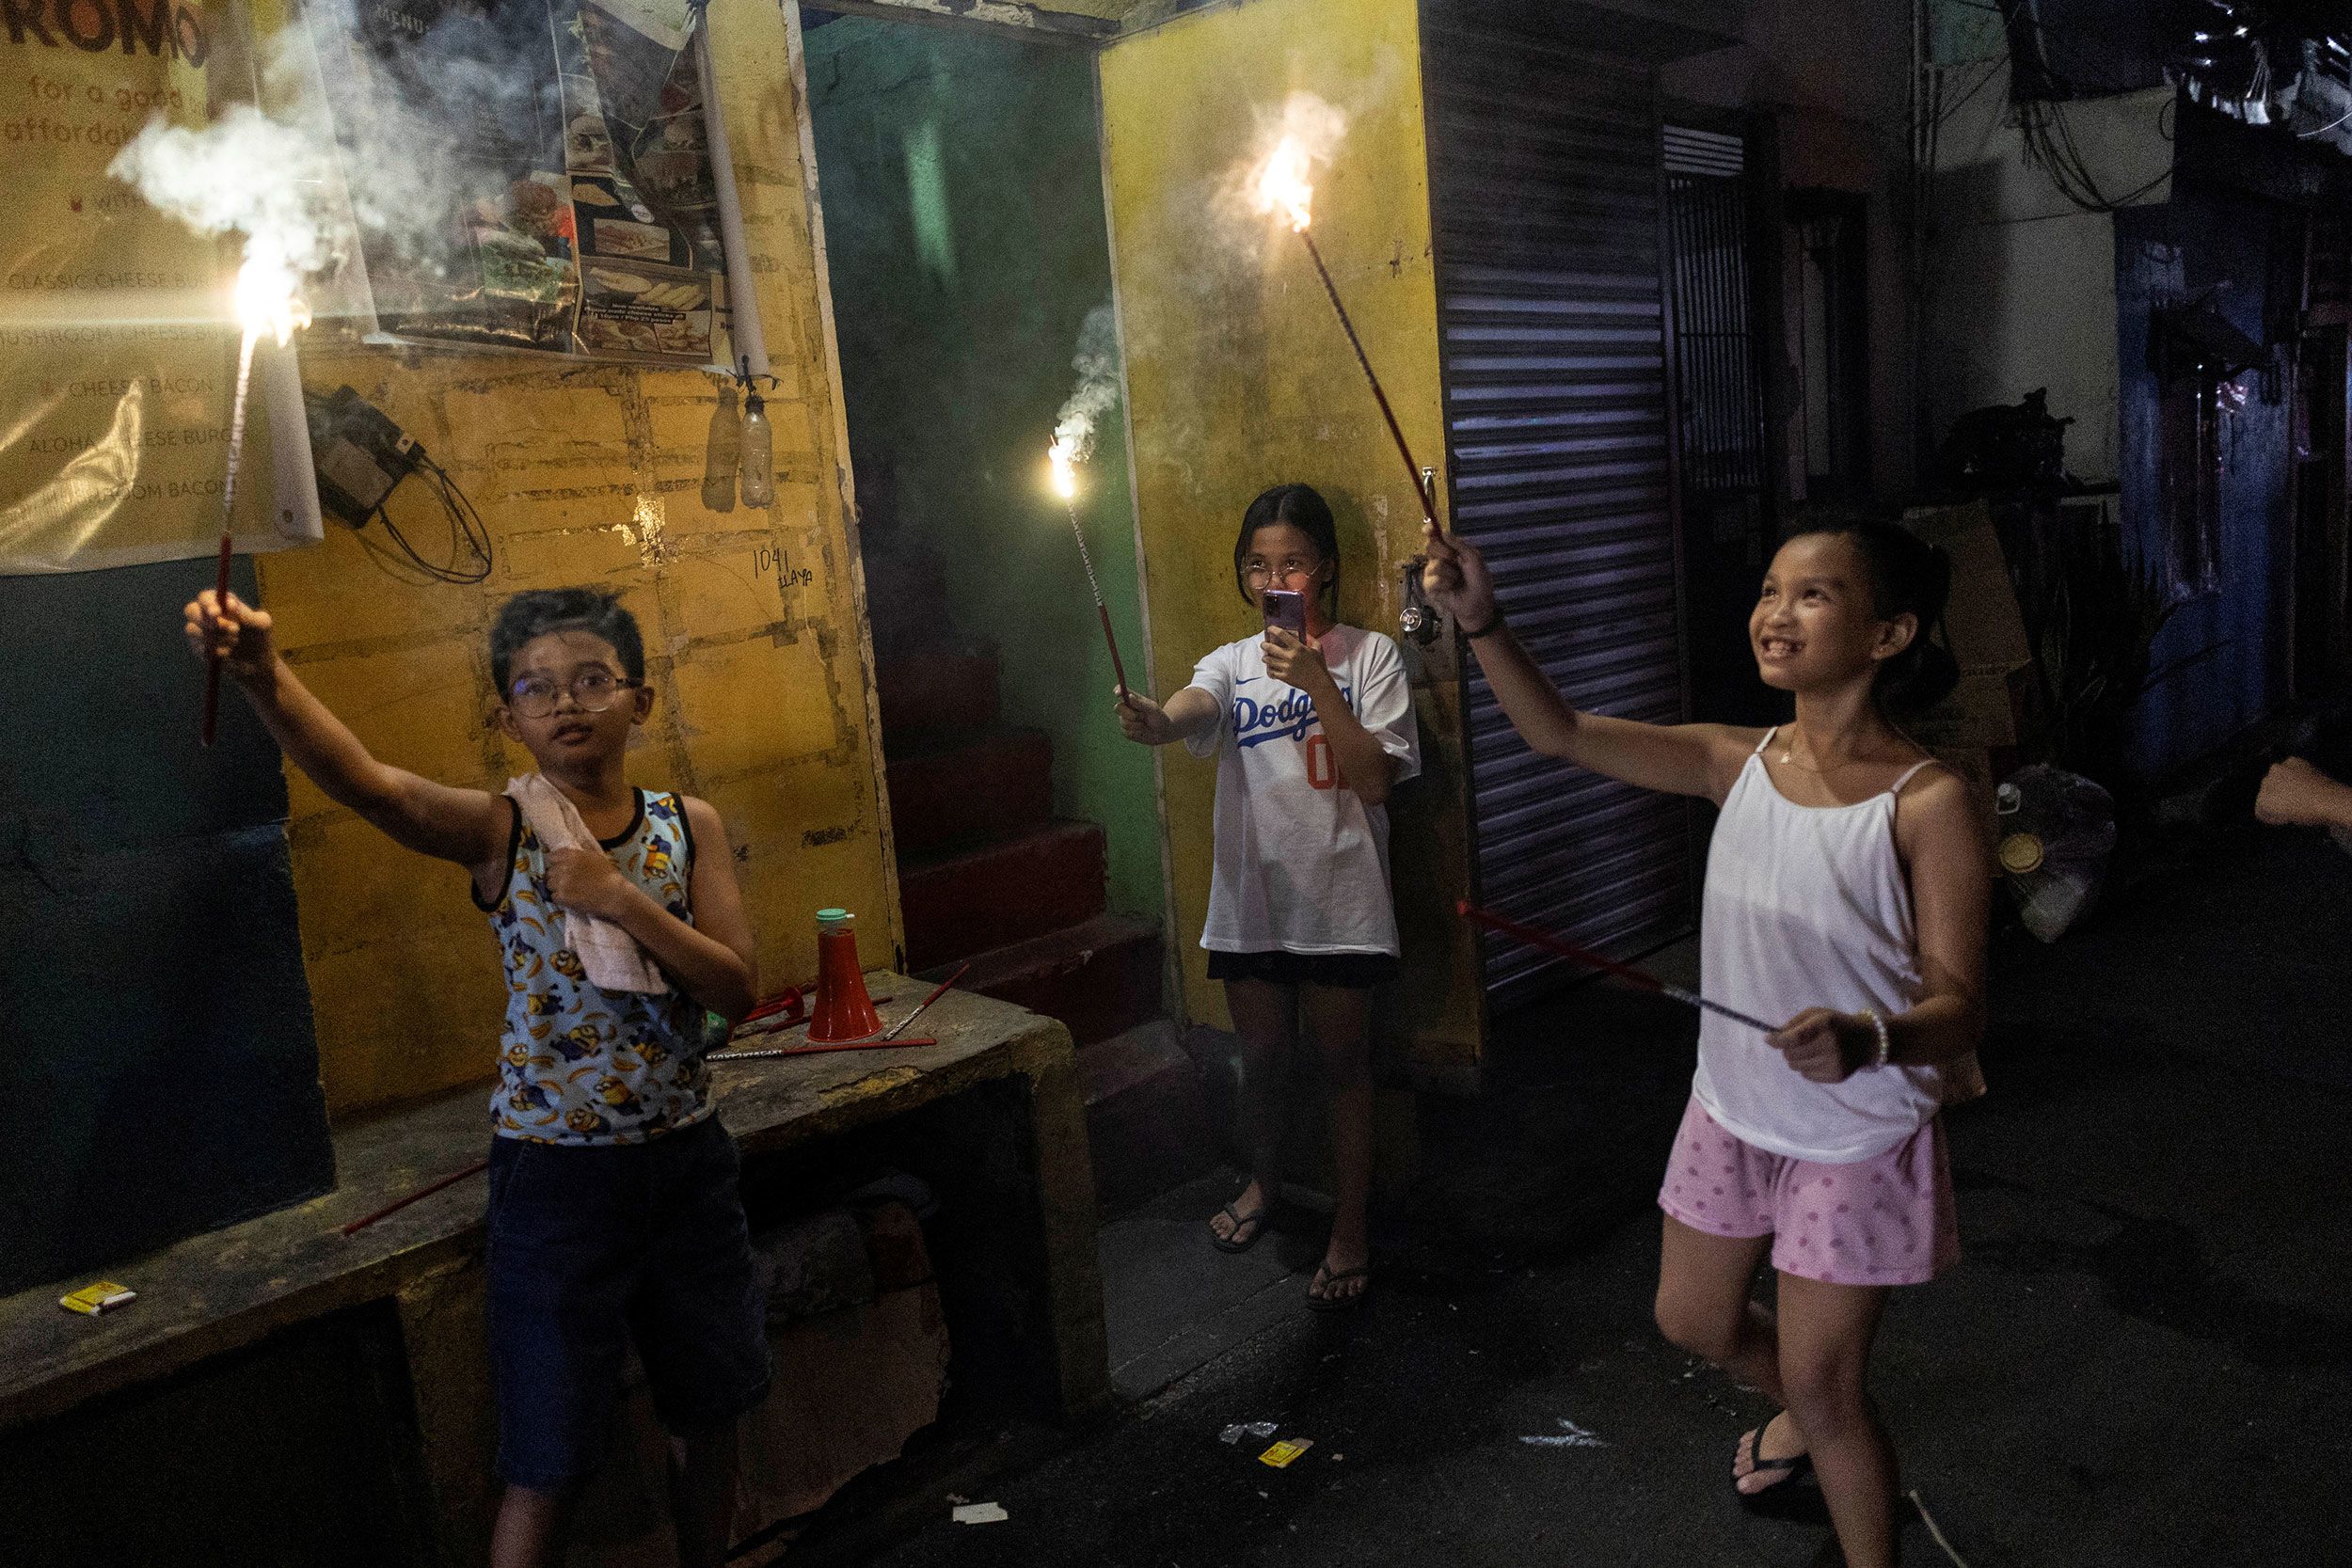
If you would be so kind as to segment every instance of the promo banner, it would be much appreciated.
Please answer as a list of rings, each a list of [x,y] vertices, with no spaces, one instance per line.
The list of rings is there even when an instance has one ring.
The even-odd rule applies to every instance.
[[[208,72],[240,55],[216,36],[216,12],[173,0],[4,0],[0,18],[0,162],[8,169],[9,224],[0,227],[0,574],[80,570],[205,555],[216,548],[239,336],[228,306],[236,247],[199,236],[107,174],[109,164],[152,118],[201,125],[214,108]],[[306,439],[273,443],[272,429],[301,428],[304,416],[289,351],[272,349],[258,365],[233,532],[242,550],[271,549],[319,536]]]

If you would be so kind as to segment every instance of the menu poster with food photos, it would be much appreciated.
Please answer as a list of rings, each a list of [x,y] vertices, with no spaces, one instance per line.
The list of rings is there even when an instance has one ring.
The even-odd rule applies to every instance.
[[[382,0],[355,12],[348,72],[326,71],[345,173],[363,215],[362,240],[378,334],[404,342],[505,347],[605,359],[701,366],[725,362],[725,281],[713,177],[683,6],[665,17],[654,0]],[[408,180],[405,188],[385,190],[387,175]]]

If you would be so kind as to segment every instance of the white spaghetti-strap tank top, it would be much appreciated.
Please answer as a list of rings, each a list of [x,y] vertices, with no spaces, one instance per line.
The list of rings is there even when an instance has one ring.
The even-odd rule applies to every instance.
[[[1704,995],[1775,1024],[1817,1006],[1849,1013],[1869,1007],[1889,1018],[1908,1011],[1923,995],[1912,900],[1893,836],[1897,798],[1924,762],[1879,796],[1843,807],[1807,807],[1787,800],[1767,772],[1760,744],[1734,781],[1712,835],[1705,889],[1700,943]],[[1837,1085],[1804,1080],[1756,1030],[1710,1012],[1702,1015],[1694,1097],[1718,1122],[1740,1138],[1782,1156],[1836,1164],[1867,1159],[1906,1140],[1937,1113],[1940,1075],[1932,1067],[1866,1066]]]

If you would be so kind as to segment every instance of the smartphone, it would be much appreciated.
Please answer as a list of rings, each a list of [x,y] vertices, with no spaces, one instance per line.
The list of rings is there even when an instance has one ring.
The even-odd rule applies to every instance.
[[[1269,629],[1279,626],[1304,640],[1307,627],[1305,594],[1296,591],[1268,588],[1263,592],[1262,601],[1265,626]]]

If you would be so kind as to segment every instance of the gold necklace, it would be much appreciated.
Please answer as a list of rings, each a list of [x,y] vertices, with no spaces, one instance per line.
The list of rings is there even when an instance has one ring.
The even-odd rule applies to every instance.
[[[1781,759],[1784,765],[1821,776],[1830,771],[1841,770],[1856,765],[1860,759],[1851,759],[1827,768],[1795,763],[1793,755],[1793,743],[1784,746]]]

